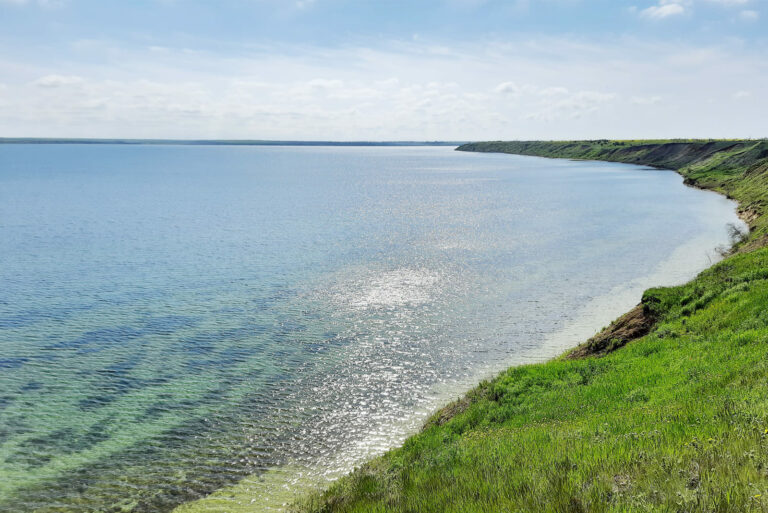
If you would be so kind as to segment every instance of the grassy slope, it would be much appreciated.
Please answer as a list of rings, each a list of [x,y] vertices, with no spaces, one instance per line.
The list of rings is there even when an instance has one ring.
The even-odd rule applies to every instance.
[[[768,141],[664,142],[594,141],[559,143],[478,143],[460,149],[629,162],[675,168],[690,182],[726,193],[739,201],[754,231],[738,252],[680,287],[651,289],[644,294],[643,305],[658,320],[651,333],[602,358],[558,359],[542,364],[511,368],[433,416],[422,432],[408,439],[405,444],[357,470],[324,493],[295,506],[298,511],[380,512],[507,511],[556,512],[703,511],[768,511],[768,247],[764,247],[768,224]]]

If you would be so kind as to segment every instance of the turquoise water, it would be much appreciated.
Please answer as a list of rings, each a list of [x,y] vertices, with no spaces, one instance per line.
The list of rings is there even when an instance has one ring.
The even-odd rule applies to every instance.
[[[165,511],[248,477],[297,462],[329,477],[398,442],[410,428],[407,420],[426,413],[468,384],[515,361],[546,357],[546,339],[577,318],[586,306],[628,282],[642,287],[644,277],[680,282],[708,264],[717,245],[728,243],[726,223],[738,223],[732,203],[716,195],[684,187],[678,174],[633,166],[456,152],[449,148],[346,148],[37,145],[0,145],[0,511]],[[684,263],[685,271],[662,271],[671,258]]]

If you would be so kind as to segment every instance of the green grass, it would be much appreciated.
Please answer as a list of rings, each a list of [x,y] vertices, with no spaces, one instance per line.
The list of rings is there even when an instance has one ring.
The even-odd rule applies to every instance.
[[[476,151],[503,151],[543,156],[613,160],[673,167],[695,184],[720,191],[740,201],[743,209],[750,213],[753,232],[736,253],[681,287],[651,289],[644,294],[643,304],[658,320],[651,333],[601,358],[571,359],[559,358],[543,364],[511,368],[492,381],[482,383],[461,400],[434,415],[422,432],[409,438],[404,445],[361,467],[325,491],[296,504],[293,509],[304,512],[647,512],[768,512],[768,247],[764,247],[768,190],[768,143],[762,141],[617,142],[613,141],[554,143],[485,143],[464,148]]]

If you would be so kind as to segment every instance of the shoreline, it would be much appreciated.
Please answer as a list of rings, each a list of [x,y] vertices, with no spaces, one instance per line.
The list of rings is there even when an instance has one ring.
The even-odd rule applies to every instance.
[[[627,284],[619,285],[602,295],[593,297],[562,327],[545,335],[536,349],[529,349],[508,359],[479,370],[472,377],[435,394],[438,398],[436,408],[417,412],[402,424],[409,426],[390,451],[399,447],[412,436],[421,432],[437,417],[446,418],[455,414],[455,405],[476,389],[479,383],[493,379],[509,368],[535,364],[561,358],[636,303],[646,288],[660,283],[671,286],[687,281],[713,263],[698,262],[692,269],[689,264],[690,257],[702,250],[715,252],[715,248],[694,239],[679,246],[647,275],[637,277]],[[232,511],[284,511],[288,505],[308,494],[320,493],[349,472],[334,473],[334,479],[327,483],[302,477],[310,473],[311,469],[288,464],[284,466],[274,468],[255,478],[246,478],[240,483],[217,491],[205,498],[181,505],[174,509],[174,513],[188,513],[207,511],[225,506]],[[615,306],[617,295],[622,297],[621,306],[608,309],[609,313],[605,315],[606,307]],[[255,501],[262,507],[252,510]],[[705,189],[695,188],[704,192],[714,193]],[[737,205],[734,201],[733,208],[735,213]],[[380,457],[373,453],[372,458]]]
[[[721,177],[728,161],[716,153],[732,151],[727,157],[737,157],[743,175],[755,174],[761,179],[763,170],[768,170],[768,141],[674,142],[632,145],[628,148],[616,148],[625,146],[626,142],[594,141],[545,142],[479,143],[458,147],[458,151],[476,151],[589,161],[625,162],[674,171],[683,177],[683,184],[700,190],[715,192],[736,203],[735,211],[750,231],[733,241],[727,253],[722,255],[725,259],[741,254],[751,255],[766,245],[765,220],[760,203],[747,201],[746,196],[762,198],[752,189],[762,192],[762,188],[741,189],[737,180],[729,181]],[[370,500],[356,492],[355,485],[364,476],[379,475],[378,469],[385,468],[393,453],[411,454],[405,445],[354,471],[341,482],[295,506],[298,511],[325,511],[325,504],[371,504]],[[488,397],[491,389],[507,375],[524,373],[530,366],[508,368],[491,381],[482,382],[459,399],[438,410],[415,438],[427,438],[467,412],[477,404],[496,400]],[[682,285],[667,289],[684,289],[701,280],[703,275],[712,274],[723,266],[713,261],[699,274]],[[540,368],[567,363],[562,361],[577,348],[585,345],[582,339],[582,345],[573,347],[546,363],[532,366]],[[654,308],[655,292],[664,290],[657,287],[649,290],[643,295],[642,309]],[[641,338],[655,330],[660,320],[659,316],[649,330],[634,338]],[[760,151],[750,161],[744,158],[744,154],[756,149]],[[678,159],[678,167],[659,163],[665,159],[669,162]],[[632,339],[615,348],[609,348],[608,353],[618,354],[621,347]],[[593,360],[592,354],[586,354],[581,361]],[[600,154],[604,146],[610,146],[607,153]],[[420,457],[414,454],[415,461],[421,464]],[[689,307],[684,307],[682,312],[689,314]],[[647,296],[654,300],[646,305]],[[578,157],[579,151],[589,154]],[[434,470],[423,469],[427,475]],[[339,511],[353,510],[338,507]]]
[[[563,318],[563,326],[550,326],[535,342],[535,347],[523,348],[501,360],[496,360],[479,365],[470,376],[450,385],[437,384],[428,408],[415,410],[392,430],[396,435],[388,450],[401,446],[408,437],[420,432],[433,416],[476,387],[478,383],[491,379],[510,367],[538,363],[558,357],[565,349],[573,347],[607,324],[626,309],[636,304],[646,287],[660,283],[672,285],[691,278],[695,272],[707,267],[705,252],[725,241],[711,238],[703,234],[677,246],[670,254],[661,256],[657,264],[642,274],[633,277],[630,282],[618,283],[611,289],[594,294]],[[255,511],[283,511],[282,504],[311,493],[323,490],[332,485],[335,480],[349,473],[350,467],[340,472],[332,471],[333,480],[315,479],[318,475],[331,476],[323,470],[340,468],[336,461],[349,461],[347,449],[343,447],[326,458],[327,465],[312,465],[289,463],[244,479],[239,483],[224,487],[201,499],[181,504],[174,509],[173,513],[188,513],[208,511],[226,506],[230,511],[254,511],[253,504],[261,505]],[[695,200],[695,194],[712,194],[711,191],[693,193],[680,186],[682,180],[668,174],[665,180]],[[718,194],[717,201],[724,203],[729,215],[721,223],[735,219],[731,212],[735,208]],[[355,467],[383,454],[377,449],[362,459],[355,459]],[[621,294],[623,307],[615,308],[617,294]],[[688,265],[680,265],[695,260],[695,271]],[[626,166],[628,170],[641,173],[636,166]],[[614,306],[607,312],[601,305]],[[615,172],[621,174],[621,165]]]
[[[512,363],[497,371],[492,371],[465,390],[459,398],[434,411],[430,418],[447,419],[456,414],[455,407],[462,402],[484,382],[493,380],[501,373],[512,368],[546,362],[567,357],[585,344],[593,337],[609,330],[611,326],[608,324],[631,314],[638,305],[619,308],[603,323],[596,323],[574,329],[573,325],[578,324],[586,312],[603,302],[612,302],[617,294],[633,295],[638,287],[631,288],[618,286],[606,294],[592,299],[569,324],[545,337],[542,347],[548,345],[555,348],[552,355],[533,358],[529,361]],[[705,188],[694,182],[689,182],[680,170],[644,164],[634,164],[675,173],[683,178],[683,185],[697,190],[716,194],[734,203],[734,213],[745,224],[748,236],[753,232],[749,220],[755,218],[754,212],[744,209],[740,203],[729,195],[710,188]],[[691,271],[694,276],[675,283],[663,284],[664,279],[658,279],[662,274],[657,268],[668,264],[672,256],[659,264],[649,276],[654,276],[654,280],[648,280],[648,276],[636,278],[632,282],[645,281],[655,281],[649,287],[671,287],[687,283],[694,279],[696,275],[711,268],[738,249],[739,241],[733,241],[726,249],[727,253],[717,255],[713,261],[697,271]],[[583,158],[567,158],[500,152],[488,152],[490,153],[507,154],[556,160],[568,160],[580,162],[615,162],[611,161]],[[570,342],[560,343],[556,342],[567,337]],[[640,286],[640,296],[646,286]],[[603,324],[603,328],[589,326]],[[429,427],[429,420],[422,429]],[[711,251],[717,252],[718,248],[714,247]],[[580,334],[573,336],[573,330]],[[455,151],[466,151],[459,148]],[[587,355],[578,358],[591,357]]]
[[[540,344],[534,349],[528,349],[506,360],[479,370],[474,375],[453,386],[440,385],[444,390],[435,392],[437,407],[414,411],[410,417],[402,422],[402,434],[389,450],[398,449],[407,440],[427,428],[435,417],[446,418],[455,414],[455,405],[476,389],[479,383],[491,380],[510,368],[537,364],[564,357],[592,335],[621,315],[634,304],[648,286],[655,286],[662,282],[672,286],[691,279],[679,277],[680,272],[694,275],[711,266],[696,266],[699,271],[677,268],[704,245],[689,249],[689,245],[696,245],[694,240],[680,246],[648,274],[633,279],[630,286],[619,285],[604,294],[592,298],[562,327],[543,336]],[[171,513],[205,513],[225,508],[228,513],[277,513],[291,511],[289,506],[309,494],[321,493],[339,479],[349,474],[349,470],[326,474],[335,476],[328,482],[321,482],[313,471],[318,468],[292,462],[267,470],[263,473],[245,478],[234,485],[220,489],[201,499],[181,504],[173,509]],[[617,295],[621,296],[626,307],[613,308],[609,315],[599,315],[607,305],[614,305]],[[329,458],[333,461],[345,461],[344,449],[340,449],[336,454]],[[376,452],[363,463],[381,457]],[[663,268],[676,267],[671,273]],[[709,194],[714,192],[696,188]]]

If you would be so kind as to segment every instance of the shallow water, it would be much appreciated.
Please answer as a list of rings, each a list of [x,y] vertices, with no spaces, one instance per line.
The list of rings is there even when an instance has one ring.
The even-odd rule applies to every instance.
[[[643,287],[683,281],[716,259],[715,247],[728,242],[726,223],[738,223],[732,202],[714,194],[687,188],[677,174],[627,165],[455,152],[448,148],[396,148],[1,145],[0,156],[0,511],[165,511],[247,478],[258,481],[282,468],[281,489],[302,481],[320,484],[401,440],[427,413],[471,383],[516,362],[537,360],[555,353],[551,337],[585,317],[602,324],[637,300]],[[279,492],[264,479],[251,491],[255,507]]]

